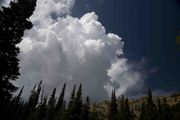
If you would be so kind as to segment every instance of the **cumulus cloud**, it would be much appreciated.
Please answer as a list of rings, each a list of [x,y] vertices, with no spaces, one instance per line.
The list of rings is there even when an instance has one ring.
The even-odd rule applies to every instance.
[[[12,0],[0,0],[0,8],[1,6],[5,6],[5,7],[9,5],[9,2]]]
[[[112,89],[116,89],[116,93],[118,97],[119,96],[125,94],[125,93],[129,95],[130,93],[131,97],[138,96],[143,93],[136,93],[140,90],[141,90],[145,79],[151,74],[152,74],[157,71],[156,70],[155,68],[148,71],[145,69],[148,69],[148,67],[144,65],[148,64],[147,63],[145,59],[142,59],[140,62],[136,63],[129,63],[128,60],[129,59],[123,58],[120,59],[116,59],[113,63],[112,61],[111,68],[107,70],[109,71],[107,73],[110,78],[110,80],[104,87],[108,92],[109,96],[111,95],[111,91]],[[136,95],[133,94],[135,93]]]
[[[98,15],[94,12],[88,13],[79,18],[72,17],[70,14],[71,9],[74,4],[74,0],[52,0],[50,1],[38,0],[37,7],[33,15],[30,19],[34,23],[34,27],[30,30],[25,32],[23,40],[19,45],[21,52],[19,56],[21,69],[20,68],[21,75],[18,82],[15,84],[22,85],[26,85],[26,96],[34,84],[43,79],[43,85],[47,94],[51,92],[54,87],[60,89],[65,81],[67,84],[67,90],[66,92],[68,96],[71,91],[74,84],[83,84],[83,94],[90,96],[94,100],[101,100],[107,98],[110,93],[112,89],[116,89],[119,96],[127,92],[133,86],[138,86],[140,89],[144,77],[137,66],[129,63],[127,59],[123,57],[123,49],[124,43],[118,35],[111,33],[107,33],[105,28],[98,19]]]

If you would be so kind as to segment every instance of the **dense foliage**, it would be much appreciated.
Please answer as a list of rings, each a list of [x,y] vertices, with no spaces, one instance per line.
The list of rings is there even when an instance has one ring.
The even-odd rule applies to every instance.
[[[9,7],[2,7],[0,10],[0,108],[1,106],[0,112],[3,116],[4,115],[3,111],[8,104],[11,98],[13,92],[17,90],[17,87],[12,84],[12,81],[17,79],[19,74],[19,59],[17,58],[19,51],[19,47],[18,49],[17,44],[21,42],[25,30],[28,29],[32,28],[32,23],[28,20],[31,15],[32,15],[36,5],[36,0],[15,0],[12,2],[10,2]],[[13,100],[18,106],[17,100]]]

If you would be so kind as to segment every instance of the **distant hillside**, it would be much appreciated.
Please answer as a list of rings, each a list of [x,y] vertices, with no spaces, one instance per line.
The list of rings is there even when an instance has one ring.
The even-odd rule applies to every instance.
[[[99,115],[100,113],[102,117],[101,119],[107,120],[108,114],[109,109],[110,101],[107,100],[96,104],[91,105],[91,111],[96,111]],[[177,94],[173,94],[165,96],[153,96],[153,100],[156,104],[157,102],[158,97],[161,101],[165,98],[166,98],[167,102],[168,103],[170,107],[172,107],[178,103],[180,103],[180,93],[175,93]],[[146,102],[146,98],[148,97],[145,96],[143,97],[142,97],[138,99],[130,99],[129,102],[130,108],[133,109],[136,116],[139,116],[142,102]],[[119,98],[117,100],[118,106],[119,108],[121,101],[121,99]]]

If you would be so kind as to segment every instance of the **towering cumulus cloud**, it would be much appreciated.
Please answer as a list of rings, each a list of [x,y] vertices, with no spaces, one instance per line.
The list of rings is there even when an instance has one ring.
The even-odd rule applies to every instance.
[[[119,36],[112,33],[106,33],[106,30],[102,24],[98,21],[98,17],[95,12],[88,13],[79,18],[72,17],[70,14],[71,8],[73,7],[75,0],[38,0],[37,7],[32,17],[30,18],[34,24],[34,26],[30,31],[26,31],[23,40],[19,45],[21,49],[20,58],[21,74],[19,82],[16,84],[21,85],[26,85],[26,92],[30,90],[34,84],[43,79],[44,89],[47,93],[51,92],[54,87],[61,88],[63,83],[67,82],[67,94],[71,94],[70,93],[74,84],[83,83],[83,94],[90,96],[94,100],[101,100],[107,98],[112,89],[116,88],[118,96],[125,93],[138,83],[140,88],[140,83],[142,83],[142,76],[141,72],[132,65],[128,64],[127,59],[122,57],[116,57],[123,55],[123,47],[124,43]]]

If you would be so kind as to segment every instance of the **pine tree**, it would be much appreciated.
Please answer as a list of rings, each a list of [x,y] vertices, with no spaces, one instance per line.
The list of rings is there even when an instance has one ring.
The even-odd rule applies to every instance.
[[[93,107],[93,109],[90,113],[90,120],[100,120],[100,115],[96,109],[95,108],[96,104],[94,104]]]
[[[17,96],[14,97],[9,103],[5,110],[4,116],[5,115],[6,116],[6,120],[12,120],[16,114],[19,114],[16,112],[20,112],[18,110],[20,106],[21,102],[21,95],[23,91],[23,88],[25,87],[22,87]]]
[[[31,115],[28,120],[44,120],[46,115],[47,109],[47,104],[46,106],[47,100],[47,98],[42,95],[40,103],[35,110],[35,112],[31,114]]]
[[[13,98],[13,101],[17,104],[21,102],[21,96],[24,89],[24,86],[23,86],[16,97]]]
[[[55,108],[56,100],[55,96],[56,92],[56,88],[55,87],[52,93],[50,98],[49,99],[48,103],[46,116],[46,120],[54,120],[55,118]]]
[[[75,113],[73,117],[74,120],[80,120],[81,119],[82,111],[82,85],[80,84],[79,88],[76,94],[75,101],[74,99],[74,104],[73,109],[74,107],[74,113]]]
[[[141,107],[140,111],[141,109],[140,114],[140,118],[138,119],[142,120],[146,120],[146,106],[144,102],[142,102]]]
[[[82,117],[82,86],[81,83],[78,90],[75,95],[76,87],[75,85],[74,88],[72,92],[70,100],[68,104],[67,113],[66,111],[65,119],[70,120],[80,120]]]
[[[83,106],[82,111],[82,120],[89,120],[90,118],[90,110],[89,97],[86,98],[86,102]]]
[[[58,100],[57,104],[55,108],[56,120],[60,120],[61,118],[61,116],[65,110],[65,102],[64,97],[66,86],[66,82],[63,86],[61,93]]]
[[[76,85],[75,85],[71,94],[71,96],[70,100],[68,104],[68,109],[71,109],[73,106],[75,99],[76,87]]]
[[[75,113],[74,111],[75,97],[76,89],[76,85],[74,85],[73,91],[72,91],[69,103],[68,102],[67,110],[64,115],[63,118],[66,120],[73,120],[73,117]]]
[[[2,7],[0,10],[0,102],[1,110],[0,112],[1,114],[5,106],[7,106],[8,102],[11,98],[12,93],[17,90],[17,87],[16,87],[10,82],[17,79],[19,75],[19,61],[17,57],[19,53],[19,49],[17,46],[18,43],[20,43],[25,30],[28,29],[32,28],[32,24],[28,19],[32,14],[35,8],[36,4],[36,0],[17,0],[17,2],[10,2],[10,7]]]
[[[128,98],[124,99],[124,96],[122,96],[121,101],[120,110],[119,115],[119,119],[122,120],[134,120],[134,117],[133,112],[132,114],[129,106],[129,102]]]
[[[19,102],[17,109],[16,107],[16,112],[14,114],[13,118],[9,120],[21,120],[21,116],[23,116],[23,112],[25,107],[24,105],[24,101],[22,100],[21,99],[20,104]]]
[[[117,113],[118,115],[118,112],[116,100],[115,90],[113,90],[112,93],[110,107],[109,112],[109,116],[108,120],[118,120]]]
[[[141,109],[140,120],[158,120],[158,113],[157,108],[153,100],[153,98],[152,94],[151,89],[148,90],[148,94],[147,98],[146,103],[143,103],[141,107]]]
[[[136,118],[136,114],[134,112],[134,108],[132,106],[131,111],[132,120],[135,120]]]
[[[39,83],[37,88],[36,89],[36,84],[34,87],[32,91],[28,101],[25,105],[23,116],[22,115],[22,120],[27,120],[25,119],[29,118],[29,116],[33,113],[34,113],[35,110],[37,105],[38,105],[39,96],[41,92],[41,89],[42,79]]]
[[[152,97],[152,93],[150,88],[148,91],[147,105],[146,108],[147,106],[146,111],[146,116],[147,120],[157,120],[157,109]]]
[[[33,112],[35,109],[38,103],[40,92],[41,94],[41,90],[42,80],[41,80],[38,85],[37,90],[36,89],[36,84],[34,87],[32,91],[32,93],[29,99],[28,103],[28,107],[30,107],[30,111]]]
[[[124,117],[124,96],[122,96],[120,105],[119,118],[121,120],[125,120]]]
[[[128,98],[125,99],[124,108],[124,120],[133,120],[133,117],[131,111],[130,112],[129,102]]]
[[[164,98],[162,102],[162,120],[172,120],[172,116],[170,108],[168,104],[167,103],[166,99]]]
[[[162,120],[162,116],[163,118],[162,113],[162,104],[159,98],[157,100],[157,108],[158,120]]]

